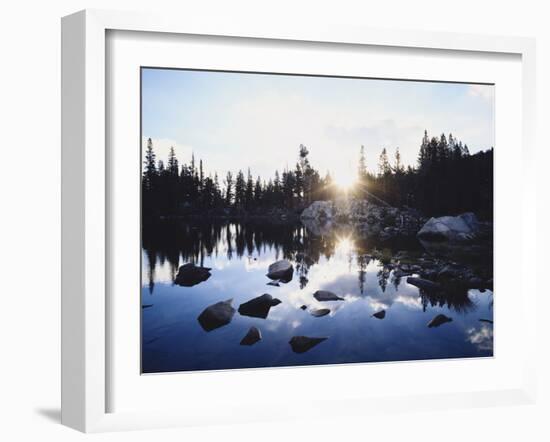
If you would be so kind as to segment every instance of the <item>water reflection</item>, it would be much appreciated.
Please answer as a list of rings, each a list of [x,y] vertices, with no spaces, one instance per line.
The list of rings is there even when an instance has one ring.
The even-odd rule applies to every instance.
[[[145,372],[276,366],[481,356],[492,356],[492,324],[478,320],[492,321],[492,293],[451,286],[437,292],[426,292],[408,283],[394,263],[398,252],[406,251],[411,256],[419,256],[426,251],[417,241],[379,243],[356,234],[353,226],[316,226],[297,224],[268,224],[264,222],[167,222],[143,226],[142,305],[148,305],[142,311],[142,365]],[[233,298],[233,307],[245,306],[236,313],[229,324],[206,333],[196,320],[207,307]],[[184,287],[174,284],[179,269],[186,262],[211,269],[211,276],[198,284]],[[290,260],[294,268],[293,280],[272,285],[266,275],[269,265],[280,259]],[[305,352],[295,352],[289,342],[295,336],[328,339]],[[253,300],[260,298],[266,293],[281,301],[275,308],[261,308],[261,314],[247,314]],[[239,344],[251,327],[256,327],[263,338],[252,346]],[[313,295],[317,290],[332,291],[345,301],[318,301]],[[427,323],[438,314],[443,314],[454,319],[443,327],[428,328]],[[384,310],[383,321],[373,315]]]

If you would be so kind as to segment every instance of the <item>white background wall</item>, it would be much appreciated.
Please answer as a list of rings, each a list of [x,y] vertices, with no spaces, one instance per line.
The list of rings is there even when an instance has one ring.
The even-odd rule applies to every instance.
[[[305,26],[312,22],[361,24],[365,26],[535,36],[538,44],[539,193],[548,185],[548,148],[545,130],[550,120],[549,92],[550,70],[550,15],[543,1],[527,0],[514,2],[467,0],[449,2],[424,0],[347,1],[340,0],[324,4],[320,1],[254,0],[213,1],[73,0],[42,1],[12,0],[2,5],[0,32],[0,189],[2,200],[0,215],[0,356],[0,439],[7,441],[46,439],[67,441],[82,440],[87,437],[59,425],[60,291],[60,194],[60,17],[86,7],[134,10],[165,10],[181,14],[212,14],[225,20],[250,20],[295,21]],[[447,441],[480,440],[549,440],[550,390],[549,327],[545,318],[550,294],[542,282],[547,263],[548,234],[543,231],[543,223],[548,219],[547,196],[541,196],[539,207],[539,234],[541,239],[538,256],[533,256],[533,277],[539,274],[540,306],[532,312],[540,311],[540,400],[536,406],[508,407],[447,412],[382,415],[362,419],[338,419],[327,421],[218,427],[95,435],[93,440],[201,440],[296,440],[300,438],[323,440],[361,439],[380,440],[412,440],[443,439]]]

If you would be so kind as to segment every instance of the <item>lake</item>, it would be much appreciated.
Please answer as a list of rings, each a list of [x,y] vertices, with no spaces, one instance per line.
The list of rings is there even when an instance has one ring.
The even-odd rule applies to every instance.
[[[353,226],[323,228],[295,223],[272,224],[266,221],[242,222],[197,220],[161,222],[144,226],[142,249],[142,373],[149,373],[263,367],[481,357],[493,356],[493,294],[491,290],[464,289],[426,293],[397,275],[388,261],[401,250],[418,257],[427,252],[415,239],[380,243],[358,235]],[[203,329],[197,318],[205,308],[218,302],[231,299],[234,308],[266,292],[282,302],[272,307],[266,318],[246,316],[236,312],[228,324],[210,331]],[[211,277],[189,288],[175,284],[174,280],[180,266],[189,262],[211,268]],[[267,270],[270,264],[281,259],[288,259],[294,266],[293,280],[276,286],[268,285]],[[302,354],[294,352],[289,342],[295,336],[327,338]],[[251,346],[239,345],[252,325],[260,330],[263,339]],[[319,302],[312,295],[318,290],[329,290],[344,300]],[[436,327],[427,327],[428,322],[440,313],[453,320]],[[320,317],[311,314],[317,309],[329,309],[330,313]],[[385,316],[381,320],[371,315],[385,309]]]

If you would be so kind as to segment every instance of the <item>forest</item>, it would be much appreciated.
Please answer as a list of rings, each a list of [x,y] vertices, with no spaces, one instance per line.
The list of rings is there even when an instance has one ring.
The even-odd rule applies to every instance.
[[[223,177],[206,172],[206,166],[202,159],[196,162],[194,154],[189,164],[180,164],[172,147],[166,164],[161,160],[157,160],[152,140],[148,139],[145,151],[142,173],[142,216],[145,221],[163,216],[182,216],[189,215],[237,217],[252,215],[260,216],[276,209],[295,213],[299,213],[312,202],[318,200],[332,200],[341,197],[372,199],[374,203],[380,201],[395,207],[408,207],[417,209],[429,216],[453,215],[471,210],[481,219],[491,220],[493,215],[493,148],[470,155],[468,147],[450,134],[431,138],[425,130],[420,144],[416,166],[403,166],[398,147],[391,153],[384,147],[376,160],[376,173],[371,172],[363,145],[358,149],[356,179],[352,187],[344,190],[335,184],[329,172],[323,175],[310,164],[308,147],[299,145],[296,166],[282,171],[276,170],[271,178],[253,176],[249,168],[229,172]]]

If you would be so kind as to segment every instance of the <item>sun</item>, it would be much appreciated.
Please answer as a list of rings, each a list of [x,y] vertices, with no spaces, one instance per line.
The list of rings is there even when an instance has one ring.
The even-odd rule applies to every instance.
[[[356,178],[353,174],[349,173],[345,173],[336,176],[334,182],[337,187],[342,190],[346,192],[350,190],[355,186],[356,182]]]

